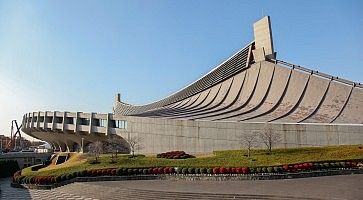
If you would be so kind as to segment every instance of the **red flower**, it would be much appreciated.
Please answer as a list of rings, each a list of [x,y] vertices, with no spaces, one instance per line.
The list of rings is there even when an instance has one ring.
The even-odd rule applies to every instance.
[[[220,173],[223,174],[227,173],[227,171],[225,167],[220,167],[219,170]]]
[[[242,170],[243,175],[244,174],[248,174],[250,170],[249,171],[249,167],[243,167]]]

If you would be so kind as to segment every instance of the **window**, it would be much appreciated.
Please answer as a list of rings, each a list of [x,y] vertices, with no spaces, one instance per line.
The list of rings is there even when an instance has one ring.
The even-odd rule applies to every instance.
[[[82,125],[89,125],[90,123],[90,119],[86,118],[79,118],[79,124]]]
[[[99,119],[99,126],[103,127],[107,127],[107,120],[105,119]]]
[[[66,117],[65,119],[65,123],[68,124],[74,124],[75,119],[74,121],[75,118],[73,117]]]
[[[48,116],[45,118],[45,122],[48,123],[52,123],[53,121],[53,117]]]
[[[44,116],[40,116],[39,118],[39,122],[44,122]]]
[[[57,123],[63,123],[63,117],[55,117],[54,121],[55,120],[54,122]]]
[[[114,128],[127,129],[127,121],[123,120],[111,120],[110,123],[110,127]]]
[[[115,120],[116,128],[125,129],[127,129],[127,121],[123,120]]]

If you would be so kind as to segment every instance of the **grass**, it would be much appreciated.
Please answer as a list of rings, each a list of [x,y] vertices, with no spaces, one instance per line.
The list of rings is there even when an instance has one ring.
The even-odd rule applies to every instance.
[[[87,160],[93,159],[90,155],[84,154],[74,154],[66,163],[59,165],[51,165],[36,172],[31,171],[29,168],[24,169],[22,173],[24,175],[58,175],[66,173],[88,169],[110,168],[125,167],[155,167],[159,166],[198,167],[208,167],[223,166],[227,167],[250,166],[268,166],[297,163],[336,160],[363,159],[363,145],[344,145],[340,146],[314,147],[304,148],[282,149],[274,149],[271,155],[268,155],[265,150],[254,150],[250,158],[246,157],[247,151],[243,150],[216,151],[209,155],[204,154],[191,159],[178,160],[158,158],[155,155],[143,157],[129,158],[129,155],[122,155],[117,157],[117,163],[110,164],[110,155],[102,155],[99,160],[102,161],[98,164],[89,164]]]

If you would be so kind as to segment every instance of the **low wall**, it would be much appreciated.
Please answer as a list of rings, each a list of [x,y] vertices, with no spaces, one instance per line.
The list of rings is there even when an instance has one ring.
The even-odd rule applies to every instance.
[[[143,138],[143,148],[137,153],[158,153],[173,150],[184,150],[190,153],[212,152],[218,150],[241,149],[240,138],[243,134],[254,132],[263,132],[266,123],[221,122],[178,120],[140,117],[126,117],[128,126],[126,131],[116,131],[117,134],[125,138],[136,135]],[[276,146],[282,148],[286,148],[333,145],[356,144],[363,144],[363,125],[331,124],[307,124],[302,123],[296,124],[269,123],[273,132],[278,133],[281,137],[281,142]],[[259,142],[258,148],[264,148],[263,143]]]

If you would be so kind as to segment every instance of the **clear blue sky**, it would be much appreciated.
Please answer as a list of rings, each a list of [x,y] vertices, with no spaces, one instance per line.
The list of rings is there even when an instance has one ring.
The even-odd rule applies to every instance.
[[[21,120],[23,113],[41,110],[100,112],[111,112],[114,95],[120,91],[122,100],[132,104],[142,104],[157,100],[174,92],[200,77],[253,39],[252,24],[264,15],[271,15],[275,49],[280,59],[354,81],[363,82],[363,39],[363,1],[315,1],[311,0],[297,1],[166,1],[0,1],[0,134],[8,135],[10,131],[10,119]]]

